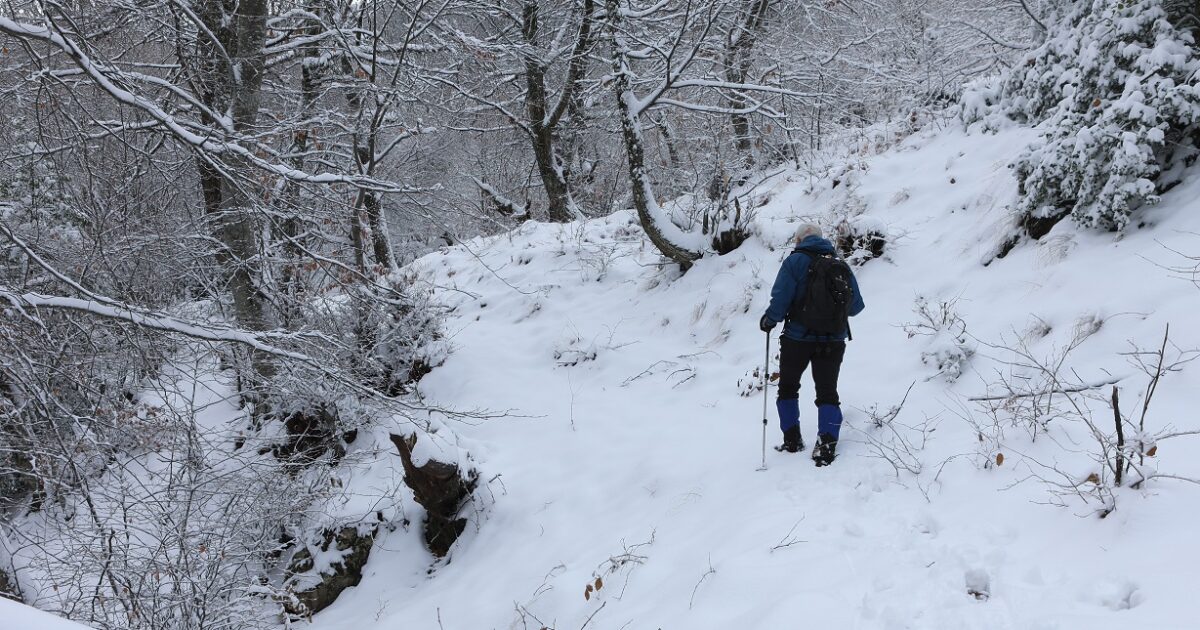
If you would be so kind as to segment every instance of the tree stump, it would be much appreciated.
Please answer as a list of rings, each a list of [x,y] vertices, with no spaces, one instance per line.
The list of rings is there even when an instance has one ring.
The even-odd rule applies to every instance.
[[[469,500],[477,484],[478,474],[474,469],[464,472],[455,464],[431,460],[420,466],[415,465],[412,458],[412,450],[416,443],[417,435],[405,436],[390,434],[390,440],[397,446],[405,472],[405,483],[414,491],[415,500],[426,509],[426,517],[423,526],[425,542],[432,553],[439,558],[444,557],[465,528],[467,520],[459,516],[460,510]]]

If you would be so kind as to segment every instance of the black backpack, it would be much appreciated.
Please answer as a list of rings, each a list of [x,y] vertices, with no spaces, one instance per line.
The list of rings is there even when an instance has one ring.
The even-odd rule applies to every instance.
[[[798,292],[788,313],[788,319],[799,321],[807,330],[809,336],[835,336],[845,333],[852,339],[849,329],[849,311],[853,296],[850,268],[844,261],[829,253],[805,249],[798,250],[811,258],[807,273],[804,293]]]

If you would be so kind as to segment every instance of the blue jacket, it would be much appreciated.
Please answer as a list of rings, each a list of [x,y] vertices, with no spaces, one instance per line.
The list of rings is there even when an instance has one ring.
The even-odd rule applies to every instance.
[[[834,254],[835,250],[832,244],[826,239],[815,236],[807,236],[784,261],[779,271],[771,291],[771,300],[765,315],[774,324],[785,320],[788,311],[797,295],[803,300],[811,257],[800,249],[808,249],[820,252]],[[796,341],[825,341],[846,340],[847,334],[832,336],[811,336],[798,321],[792,320],[786,323],[783,335]],[[849,315],[854,316],[861,312],[865,307],[856,279],[851,272],[851,284],[853,291],[853,299],[850,306]]]

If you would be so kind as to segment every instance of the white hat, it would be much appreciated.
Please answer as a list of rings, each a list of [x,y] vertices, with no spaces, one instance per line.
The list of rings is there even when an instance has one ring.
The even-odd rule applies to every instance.
[[[795,241],[798,243],[810,236],[822,237],[822,231],[820,227],[813,223],[807,222],[800,225],[795,234]]]

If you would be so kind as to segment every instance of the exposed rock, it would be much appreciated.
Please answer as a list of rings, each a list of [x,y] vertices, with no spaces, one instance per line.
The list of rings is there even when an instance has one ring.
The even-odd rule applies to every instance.
[[[1023,216],[1020,221],[1021,226],[1031,239],[1038,240],[1050,232],[1053,227],[1069,214],[1064,212],[1054,216],[1039,217],[1029,216]]]
[[[843,222],[836,229],[835,240],[835,246],[842,257],[852,264],[861,265],[868,261],[882,257],[888,244],[888,239],[885,228],[867,221]]]
[[[309,616],[329,607],[345,589],[358,585],[362,578],[362,570],[368,560],[378,528],[374,527],[364,534],[359,532],[359,527],[351,524],[336,531],[326,529],[321,550],[335,549],[343,553],[341,561],[335,565],[333,572],[319,576],[320,582],[311,588],[294,593],[299,605],[294,604],[287,606],[288,613]],[[294,555],[287,572],[293,576],[305,574],[314,570],[313,556],[308,549],[302,549]]]
[[[275,447],[275,456],[282,460],[294,460],[307,463],[315,461],[332,449],[336,458],[345,454],[337,439],[338,418],[336,409],[329,405],[321,404],[303,411],[295,411],[281,418],[287,430],[288,440],[283,444]]]
[[[741,227],[735,227],[721,231],[712,238],[711,244],[714,250],[720,255],[724,255],[733,252],[745,242],[749,236],[749,232],[745,229]]]
[[[423,529],[425,541],[432,554],[443,558],[466,527],[466,519],[459,516],[462,507],[469,501],[478,481],[478,473],[473,469],[464,472],[455,464],[431,460],[418,467],[413,463],[412,450],[416,443],[416,435],[402,437],[391,433],[390,439],[397,446],[405,472],[405,482],[413,490],[416,501],[426,509],[426,517]]]

